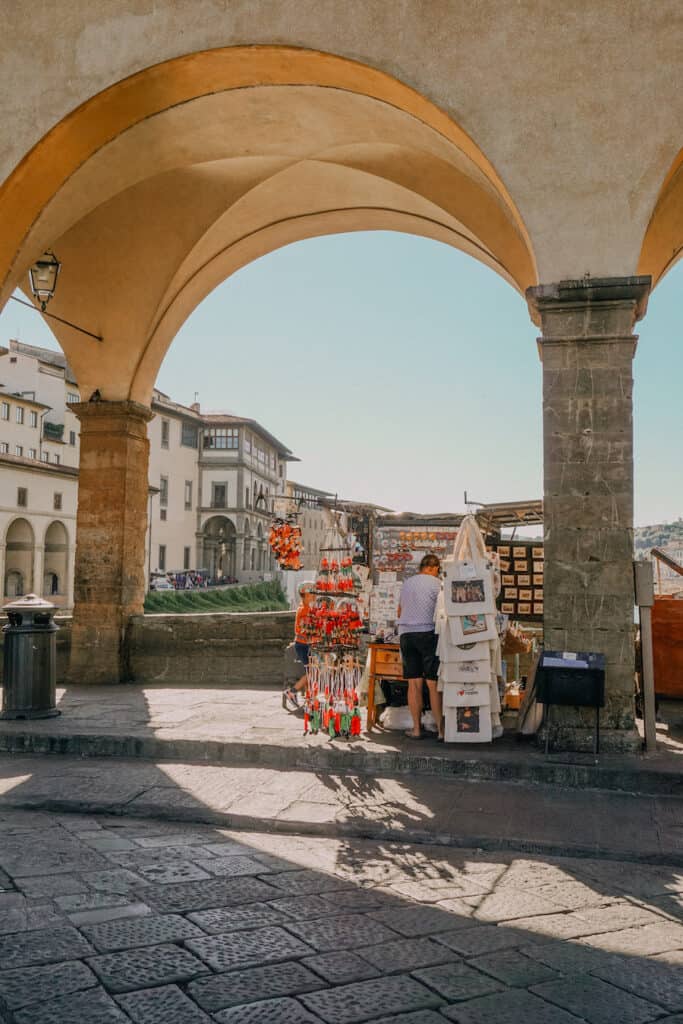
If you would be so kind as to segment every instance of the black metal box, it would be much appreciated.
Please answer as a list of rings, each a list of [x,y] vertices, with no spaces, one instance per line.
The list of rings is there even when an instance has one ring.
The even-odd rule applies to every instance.
[[[537,699],[540,703],[570,706],[605,707],[605,656],[600,653],[555,651],[544,650],[541,655],[536,674]]]

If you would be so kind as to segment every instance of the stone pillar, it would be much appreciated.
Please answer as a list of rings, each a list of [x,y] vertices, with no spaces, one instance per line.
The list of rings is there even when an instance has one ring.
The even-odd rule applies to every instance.
[[[44,547],[40,545],[35,545],[33,552],[32,579],[32,592],[41,597],[50,597],[50,595],[44,595]]]
[[[235,538],[235,572],[234,574],[240,581],[244,570],[245,550],[245,535],[238,532]]]
[[[74,613],[69,681],[73,683],[119,683],[127,678],[125,635],[130,616],[142,613],[145,593],[145,544],[148,509],[148,449],[147,424],[153,414],[148,407],[131,401],[113,402],[101,401],[74,404],[70,407],[81,421],[79,485],[74,590]]]
[[[632,361],[638,337],[633,334],[634,323],[644,315],[651,281],[649,277],[574,280],[529,288],[527,297],[533,318],[543,331],[538,343],[543,365],[545,572],[544,589],[544,643],[548,649],[596,651],[606,654],[606,705],[601,721],[604,749],[629,749],[639,744],[634,727],[634,666]],[[559,746],[588,747],[592,741],[593,712],[559,707],[552,712],[557,725],[553,739]]]
[[[5,544],[0,544],[0,607],[4,601],[6,594],[6,586],[5,575],[6,571],[5,564],[5,550],[6,552]]]

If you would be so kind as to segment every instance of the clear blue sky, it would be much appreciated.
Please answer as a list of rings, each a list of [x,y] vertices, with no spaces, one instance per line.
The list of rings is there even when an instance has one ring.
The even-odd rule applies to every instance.
[[[342,235],[296,243],[254,262],[216,289],[182,327],[161,368],[157,386],[182,403],[191,404],[197,391],[203,409],[223,409],[257,419],[301,458],[289,468],[291,477],[350,498],[371,500],[398,510],[461,511],[464,491],[481,502],[542,497],[541,367],[535,343],[536,333],[522,298],[491,271],[450,247],[415,237],[383,232]],[[683,437],[683,403],[679,395],[683,378],[683,267],[677,266],[652,295],[648,316],[639,326],[640,340],[635,362],[636,524],[656,522],[683,516],[683,480],[679,454]],[[16,336],[25,341],[57,347],[39,316],[10,302],[0,317],[0,342]]]

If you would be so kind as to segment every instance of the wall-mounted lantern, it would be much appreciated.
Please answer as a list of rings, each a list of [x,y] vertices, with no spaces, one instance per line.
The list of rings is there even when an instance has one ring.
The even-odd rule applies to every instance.
[[[47,250],[35,263],[29,270],[30,284],[33,295],[40,303],[42,312],[45,311],[47,304],[54,295],[61,264],[51,250]]]

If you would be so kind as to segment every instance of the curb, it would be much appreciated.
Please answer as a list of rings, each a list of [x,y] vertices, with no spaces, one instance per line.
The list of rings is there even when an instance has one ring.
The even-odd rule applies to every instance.
[[[209,824],[234,831],[305,836],[316,838],[360,840],[407,845],[434,846],[495,852],[518,852],[526,854],[588,859],[613,860],[629,863],[683,867],[683,852],[679,850],[666,853],[641,853],[577,844],[571,845],[514,838],[467,835],[439,832],[431,833],[423,829],[393,829],[369,822],[362,825],[351,823],[324,823],[263,818],[199,808],[188,808],[152,803],[138,803],[104,802],[44,797],[22,799],[5,796],[0,799],[0,809],[43,811],[62,814],[103,815],[169,821],[188,824]]]
[[[0,754],[45,754],[84,757],[104,757],[232,766],[248,765],[283,770],[321,771],[342,774],[370,774],[375,776],[415,774],[467,780],[557,786],[564,788],[607,790],[639,795],[656,795],[683,798],[683,777],[676,772],[626,766],[595,765],[566,762],[552,762],[447,758],[436,754],[420,754],[408,752],[373,752],[349,745],[341,749],[330,746],[305,748],[234,741],[163,739],[152,737],[123,737],[115,735],[79,734],[65,736],[26,732],[0,733]]]

